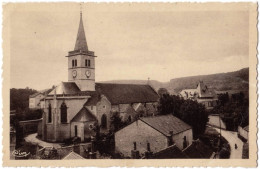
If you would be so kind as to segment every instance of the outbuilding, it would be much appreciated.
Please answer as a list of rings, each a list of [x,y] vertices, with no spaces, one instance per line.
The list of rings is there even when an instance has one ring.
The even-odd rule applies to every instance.
[[[164,115],[160,116],[156,116],[146,117],[141,118],[115,133],[115,147],[116,151],[120,153],[126,157],[131,157],[131,152],[134,148],[139,151],[140,155],[144,154],[147,150],[147,143],[149,145],[151,152],[155,153],[160,151],[174,144],[181,150],[192,144],[193,135],[191,126],[190,126],[181,120],[176,117],[172,115]]]

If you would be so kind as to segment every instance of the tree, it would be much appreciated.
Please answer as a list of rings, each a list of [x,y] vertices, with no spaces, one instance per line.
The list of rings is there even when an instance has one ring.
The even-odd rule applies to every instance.
[[[165,95],[169,94],[168,90],[165,88],[159,88],[158,91],[159,96],[162,97],[164,95]]]
[[[122,121],[122,117],[121,119],[120,114],[119,112],[116,112],[112,113],[110,125],[110,130],[114,132],[118,131],[120,129],[126,125],[126,123]]]
[[[164,94],[160,99],[158,108],[159,114],[164,115],[168,114],[172,114],[178,117],[179,115],[179,111],[181,106],[184,102],[184,100],[178,96],[166,94]]]
[[[206,125],[208,121],[208,115],[205,109],[205,106],[194,101],[187,99],[189,100],[185,100],[185,102],[181,105],[180,110],[180,117],[183,121],[192,126],[193,131],[193,135],[195,139],[199,137],[198,136],[204,133],[206,128]]]

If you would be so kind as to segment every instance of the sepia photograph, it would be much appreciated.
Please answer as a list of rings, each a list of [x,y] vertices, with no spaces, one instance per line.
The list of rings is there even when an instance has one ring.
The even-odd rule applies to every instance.
[[[209,3],[205,4],[185,3],[122,3],[81,3],[8,3],[3,5],[4,71],[8,77],[5,81],[9,99],[5,98],[9,103],[4,104],[5,130],[4,139],[7,139],[4,145],[5,157],[9,165],[13,160],[16,165],[45,159],[42,163],[49,162],[55,166],[54,160],[105,160],[132,160],[146,162],[146,160],[169,160],[173,163],[184,159],[189,161],[206,160],[213,163],[220,159],[238,160],[241,167],[244,160],[256,160],[256,90],[256,17],[256,3]],[[78,164],[68,162],[68,166],[78,166]]]

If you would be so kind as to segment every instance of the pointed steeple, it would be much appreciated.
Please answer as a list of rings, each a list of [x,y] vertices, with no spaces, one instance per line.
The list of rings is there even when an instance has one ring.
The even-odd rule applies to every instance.
[[[74,50],[75,51],[81,50],[82,51],[88,51],[87,41],[86,40],[84,28],[82,18],[82,11],[80,11],[80,21],[78,31],[76,42]]]

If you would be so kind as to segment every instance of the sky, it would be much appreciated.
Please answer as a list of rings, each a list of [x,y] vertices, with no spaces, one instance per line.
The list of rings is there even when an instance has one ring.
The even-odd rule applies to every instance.
[[[150,6],[141,10],[137,7],[125,5],[123,9],[115,5],[82,4],[82,9],[84,26],[89,50],[94,51],[96,56],[96,81],[119,80],[147,80],[148,76],[151,80],[157,80],[162,82],[166,82],[174,78],[199,75],[236,71],[249,65],[248,46],[249,31],[248,18],[248,12],[244,10],[174,10],[175,7],[166,10],[162,10],[157,6]],[[11,37],[10,41],[11,69],[11,88],[23,88],[27,87],[39,90],[48,88],[52,86],[68,80],[67,59],[68,52],[73,50],[75,45],[80,16],[80,9],[79,4],[33,4],[29,5],[19,4],[12,10],[10,17],[11,22],[10,27]]]

